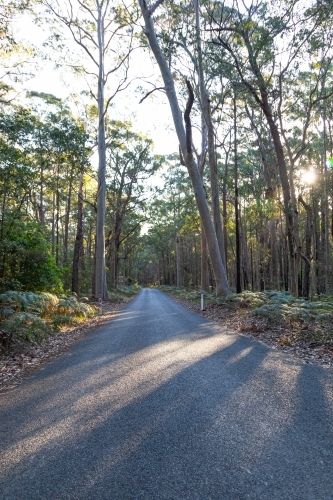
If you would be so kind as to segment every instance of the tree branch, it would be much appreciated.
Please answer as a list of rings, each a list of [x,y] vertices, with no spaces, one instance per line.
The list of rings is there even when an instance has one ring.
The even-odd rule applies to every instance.
[[[192,129],[190,115],[194,100],[194,96],[193,89],[188,79],[186,79],[186,84],[188,89],[189,95],[184,114],[185,127],[186,139],[186,143],[187,153],[191,153],[192,151]]]
[[[157,87],[147,93],[146,94],[139,102],[140,105],[149,95],[150,95],[154,92],[160,90],[164,90],[165,92],[165,87]]]
[[[152,16],[155,11],[159,6],[160,5],[165,1],[163,0],[157,0],[152,6],[149,10],[149,15]]]

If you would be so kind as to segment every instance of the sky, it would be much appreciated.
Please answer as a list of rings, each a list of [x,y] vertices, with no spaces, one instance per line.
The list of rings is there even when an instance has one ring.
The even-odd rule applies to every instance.
[[[154,141],[154,153],[159,154],[170,154],[178,151],[178,141],[172,125],[171,113],[165,95],[161,92],[156,92],[139,104],[141,97],[136,91],[136,85],[141,85],[148,89],[153,88],[137,78],[127,90],[118,95],[115,100],[109,116],[113,118],[131,121],[136,132],[143,132]],[[39,64],[36,76],[23,81],[23,87],[27,90],[52,94],[63,99],[70,98],[71,93],[79,89],[88,90],[83,79],[72,76],[70,71],[65,71],[55,68],[53,62],[45,60]],[[41,48],[49,33],[36,26],[29,17],[25,16],[16,21],[16,34],[22,39],[37,47]],[[156,69],[152,65],[150,58],[147,53],[135,53],[132,60],[131,71],[136,78],[145,75],[156,75]],[[75,114],[75,107],[72,112]]]

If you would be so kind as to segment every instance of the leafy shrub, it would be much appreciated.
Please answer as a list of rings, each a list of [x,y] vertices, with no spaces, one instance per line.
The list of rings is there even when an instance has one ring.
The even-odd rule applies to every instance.
[[[120,292],[120,293],[125,295],[126,296],[132,296],[136,294],[141,287],[140,286],[136,284],[126,285],[120,285],[118,284],[116,292],[112,292],[115,293]]]
[[[329,312],[324,313],[318,314],[317,318],[316,318],[318,322],[332,323],[333,321],[333,314]]]
[[[0,316],[3,315],[1,311],[5,308],[9,306],[14,312],[23,311],[33,313],[39,313],[41,314],[48,310],[49,296],[42,294],[37,294],[30,292],[26,292],[8,291],[0,295]]]
[[[333,303],[327,301],[313,302],[302,299],[298,299],[286,292],[268,291],[270,292],[262,292],[262,297],[260,297],[266,301],[263,305],[253,310],[251,314],[264,318],[270,323],[275,322],[279,324],[286,322],[287,323],[302,323],[300,324],[311,322],[332,321],[333,317]]]
[[[255,309],[252,312],[253,315],[258,316],[264,319],[265,319],[270,323],[281,323],[285,318],[285,312],[281,307],[277,307],[276,304],[265,304]]]
[[[45,336],[49,329],[46,323],[39,317],[33,314],[25,312],[19,312],[11,315],[10,318],[3,322],[2,326],[3,326],[5,330],[17,337],[21,338],[22,340],[40,342]]]
[[[8,290],[15,290],[20,291],[22,288],[22,286],[20,282],[14,278],[0,278],[0,293],[2,293]]]
[[[56,309],[56,313],[61,315],[68,316],[86,318],[93,317],[100,310],[96,307],[85,303],[79,302],[75,296],[71,294],[71,296],[60,298],[59,302]]]
[[[8,291],[0,296],[0,323],[3,328],[13,335],[27,341],[40,341],[50,329],[47,324],[57,330],[66,324],[72,324],[94,316],[99,313],[99,308],[85,303],[79,302],[74,295],[58,297],[50,293],[35,294],[31,292]]]
[[[54,316],[51,324],[52,324],[53,329],[57,331],[61,329],[62,327],[66,325],[73,324],[73,318],[70,316],[66,315],[62,315],[58,314],[59,315]]]
[[[29,222],[25,224],[14,224],[12,231],[6,239],[0,243],[0,255],[5,254],[5,270],[7,278],[7,283],[12,285],[9,288],[16,290],[62,292],[61,272],[57,267],[54,259],[50,252],[49,246],[42,232],[42,227],[36,223]],[[0,291],[5,291],[4,288],[5,283],[0,284]]]
[[[111,299],[117,301],[124,301],[124,296],[120,293],[115,291],[111,291],[109,292],[108,293],[109,299]]]

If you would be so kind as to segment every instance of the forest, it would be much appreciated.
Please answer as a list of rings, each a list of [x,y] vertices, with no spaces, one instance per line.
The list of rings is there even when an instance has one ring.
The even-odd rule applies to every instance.
[[[0,0],[0,499],[7,500],[252,500],[333,500],[333,0]]]
[[[331,2],[323,0],[244,1],[228,0],[224,2],[163,0],[114,1],[106,0],[5,0],[0,8],[0,291],[66,294],[106,300],[119,285],[172,285],[215,293],[218,298],[245,291],[259,292],[276,290],[307,299],[329,296],[333,290],[333,84]],[[180,149],[166,154],[156,154],[153,139],[116,111],[123,101],[142,108],[161,99],[169,111],[167,126],[176,134]],[[67,75],[71,94],[66,99],[49,93],[46,80],[44,92],[33,90],[33,76],[48,60]],[[37,47],[33,41],[23,43],[17,32],[17,21],[21,19],[48,33],[47,43]],[[155,74],[135,75],[141,59],[149,58]],[[151,123],[155,120],[154,112],[147,117]]]

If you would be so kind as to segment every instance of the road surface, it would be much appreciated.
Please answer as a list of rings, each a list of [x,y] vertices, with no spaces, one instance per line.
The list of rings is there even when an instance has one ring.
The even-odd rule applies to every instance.
[[[45,366],[17,388],[0,396],[0,500],[244,500],[333,500],[333,373],[325,368],[308,365],[242,336],[228,334],[219,326],[184,308],[158,290],[145,289],[107,324],[98,328],[61,357]]]

